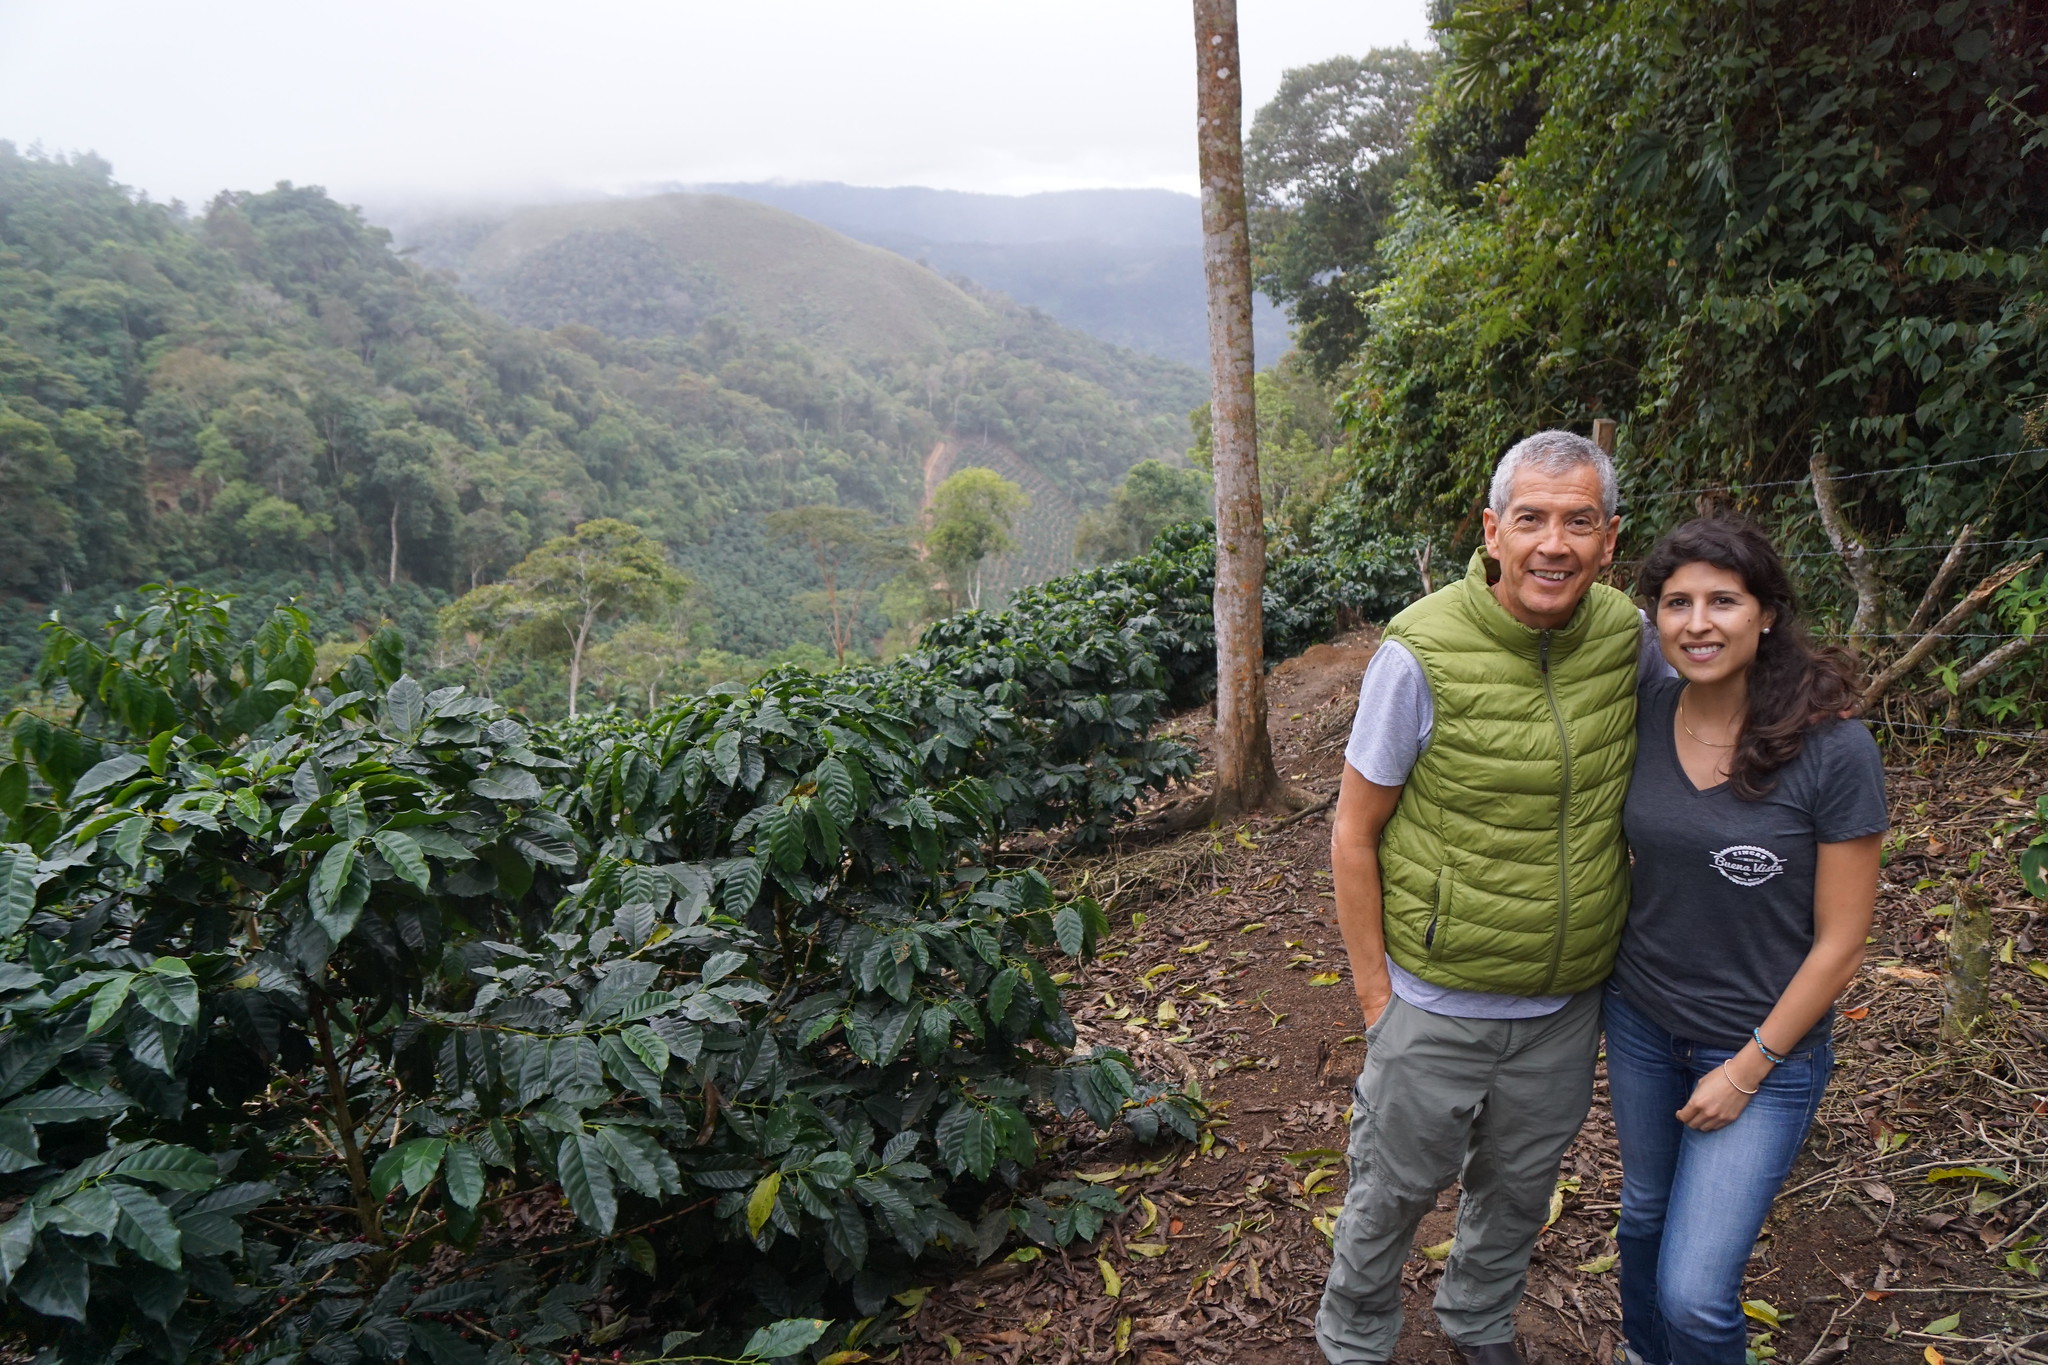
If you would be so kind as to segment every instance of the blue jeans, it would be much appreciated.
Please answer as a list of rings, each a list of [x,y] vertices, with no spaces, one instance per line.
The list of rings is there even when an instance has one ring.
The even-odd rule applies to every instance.
[[[1604,993],[1606,1049],[1611,1103],[1623,1166],[1622,1208],[1617,1236],[1624,1335],[1647,1365],[1743,1365],[1748,1340],[1740,1293],[1744,1272],[1759,1233],[1812,1123],[1834,1062],[1830,1044],[1795,1054],[1771,1073],[1734,1123],[1712,1132],[1694,1131],[1675,1118],[1699,1080],[1734,1054],[1669,1034],[1626,1001],[1611,983]]]

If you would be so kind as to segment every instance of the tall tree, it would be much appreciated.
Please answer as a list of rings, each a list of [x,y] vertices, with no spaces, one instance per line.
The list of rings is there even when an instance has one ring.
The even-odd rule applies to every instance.
[[[1177,524],[1205,519],[1211,512],[1211,481],[1203,470],[1170,466],[1149,458],[1134,465],[1106,505],[1083,514],[1077,527],[1074,550],[1078,559],[1092,563],[1105,563],[1144,554],[1160,531]]]
[[[1381,278],[1376,243],[1395,211],[1398,186],[1411,165],[1407,142],[1414,117],[1439,68],[1439,54],[1404,47],[1375,49],[1360,57],[1341,56],[1284,72],[1277,94],[1255,114],[1244,151],[1255,282],[1262,292],[1288,309],[1296,329],[1295,344],[1324,379],[1333,376],[1352,360],[1367,327],[1364,295]]]
[[[1209,818],[1225,818],[1288,798],[1272,759],[1264,690],[1262,597],[1265,566],[1265,534],[1258,466],[1253,374],[1252,291],[1241,138],[1241,85],[1235,0],[1193,0],[1197,45],[1198,149],[1210,350],[1217,551],[1214,597],[1217,661],[1215,786],[1205,812]]]
[[[781,539],[803,545],[813,555],[823,587],[819,593],[802,595],[826,618],[837,662],[843,664],[880,578],[903,569],[912,554],[902,533],[883,529],[874,515],[864,510],[827,504],[790,508],[772,513],[765,519],[768,530]]]
[[[652,614],[682,598],[690,581],[670,565],[661,546],[639,528],[615,519],[603,518],[582,523],[573,533],[548,540],[513,568],[504,585],[492,585],[467,595],[444,612],[444,622],[483,634],[509,637],[539,652],[566,654],[568,659],[567,714],[575,718],[586,659],[597,626],[612,620]],[[489,612],[464,611],[464,607],[481,594],[488,595]]]
[[[982,562],[989,556],[1013,548],[1012,524],[1030,505],[1029,495],[1018,485],[985,468],[971,467],[956,471],[934,490],[928,509],[929,525],[925,540],[926,552],[945,574],[948,588],[956,600],[964,594],[969,608],[980,608]]]

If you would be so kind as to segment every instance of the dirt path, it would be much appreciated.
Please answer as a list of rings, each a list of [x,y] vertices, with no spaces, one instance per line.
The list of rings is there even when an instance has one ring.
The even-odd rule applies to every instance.
[[[955,448],[948,440],[941,438],[925,458],[922,465],[923,491],[919,508],[928,507],[935,489],[950,471]]]
[[[1129,1210],[1093,1247],[994,1263],[935,1286],[910,1323],[904,1362],[1238,1362],[1313,1365],[1312,1319],[1328,1259],[1327,1229],[1346,1185],[1341,1154],[1350,1084],[1363,1059],[1362,1029],[1331,914],[1325,815],[1281,827],[1267,821],[1165,841],[1134,832],[1117,850],[1050,869],[1110,900],[1115,933],[1097,962],[1067,988],[1083,1043],[1124,1046],[1150,1071],[1199,1079],[1216,1115],[1201,1148],[1100,1143],[1077,1128],[1050,1156],[1044,1178],[1077,1174],[1119,1189]],[[1930,1342],[1947,1361],[2048,1359],[2008,1351],[2048,1324],[2048,1299],[2016,1300],[2038,1282],[2003,1259],[2011,1232],[2035,1212],[2026,1183],[2048,1178],[2048,982],[2024,970],[2030,914],[2016,885],[1998,884],[2001,929],[2018,932],[2022,956],[1994,982],[2012,1017],[1982,1049],[1928,1063],[1939,998],[1925,959],[1941,949],[1928,913],[1942,858],[1968,854],[1943,813],[1968,790],[2040,789],[2045,764],[2037,753],[2030,775],[2014,764],[1893,773],[1895,816],[1910,827],[1890,865],[1872,963],[1852,989],[1838,1039],[1843,1060],[1812,1142],[1756,1254],[1748,1288],[1759,1330],[1775,1315],[1781,1326],[1759,1345],[1786,1362],[1927,1363]],[[1520,1322],[1523,1348],[1534,1365],[1611,1359],[1619,1319],[1612,1271],[1619,1176],[1602,1079],[1593,1116],[1563,1164],[1558,1217],[1539,1242]],[[1280,665],[1270,679],[1276,752],[1288,777],[1319,792],[1333,792],[1371,632],[1357,632]],[[1407,1321],[1397,1359],[1417,1365],[1454,1365],[1428,1304],[1454,1224],[1455,1190],[1424,1220],[1405,1276]],[[1990,1164],[2013,1180],[1926,1181],[1945,1161]],[[1187,717],[1178,733],[1201,743],[1207,718]],[[1953,1313],[1961,1318],[1946,1335],[1913,1335]],[[1933,1293],[1942,1284],[1965,1284],[2002,1293]]]

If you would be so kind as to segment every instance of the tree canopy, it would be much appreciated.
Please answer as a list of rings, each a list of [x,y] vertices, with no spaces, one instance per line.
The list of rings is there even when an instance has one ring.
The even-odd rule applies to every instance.
[[[690,586],[689,580],[670,566],[660,546],[641,530],[617,519],[601,518],[580,524],[571,534],[550,539],[512,568],[504,582],[474,591],[448,608],[447,621],[456,630],[471,630],[539,652],[568,658],[567,713],[575,718],[586,657],[599,626],[624,618],[648,616],[679,600]]]
[[[1869,533],[1923,544],[1976,517],[2012,536],[2048,531],[2039,458],[1887,476],[1885,470],[1985,457],[2033,446],[2027,420],[2048,401],[2048,151],[2043,12],[2012,0],[1904,0],[1868,6],[1628,2],[1602,5],[1460,6],[1445,30],[1446,72],[1422,113],[1404,208],[1380,248],[1390,274],[1369,298],[1372,320],[1346,400],[1370,491],[1392,517],[1456,526],[1467,514],[1498,451],[1530,429],[1623,418],[1619,458],[1645,530],[1690,510],[1676,489],[1800,480],[1812,451],[1860,476],[1857,514]]]
[[[1178,524],[1203,521],[1211,516],[1212,482],[1202,469],[1172,466],[1149,459],[1135,465],[1107,504],[1084,515],[1076,534],[1075,552],[1082,561],[1099,564],[1130,558],[1147,551],[1158,532]]]
[[[926,553],[945,575],[950,592],[971,607],[980,606],[980,566],[987,557],[1011,548],[1015,542],[1011,532],[1013,522],[1029,505],[1029,497],[1022,488],[989,469],[972,467],[957,470],[934,490],[927,509]]]
[[[1395,211],[1398,188],[1410,165],[1409,136],[1414,117],[1437,72],[1437,54],[1403,47],[1374,49],[1359,57],[1341,56],[1284,72],[1279,91],[1255,116],[1245,144],[1245,173],[1256,287],[1291,313],[1297,347],[1326,376],[1344,366],[1363,339],[1366,318],[1362,296],[1380,277],[1374,245]]]

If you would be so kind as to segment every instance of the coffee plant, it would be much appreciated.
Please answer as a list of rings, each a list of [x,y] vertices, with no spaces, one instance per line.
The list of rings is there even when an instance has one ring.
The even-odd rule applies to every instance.
[[[1006,833],[1031,827],[1094,839],[1141,797],[1191,773],[1192,751],[1148,736],[1167,704],[1199,697],[1213,643],[1207,609],[1214,546],[1191,527],[1140,559],[1027,590],[1009,610],[942,622],[897,666],[819,677],[795,670],[678,701],[643,722],[602,715],[544,732],[459,687],[427,691],[406,674],[392,634],[318,680],[306,617],[281,607],[237,645],[226,598],[169,589],[95,638],[53,623],[40,676],[47,704],[11,715],[0,797],[0,1269],[8,1324],[54,1363],[117,1359],[484,1364],[653,1337],[624,1304],[661,1295],[662,1359],[853,1358],[890,1340],[882,1309],[928,1253],[987,1257],[1014,1236],[1051,1246],[1092,1238],[1119,1207],[1112,1193],[1077,1182],[1032,1183],[1040,1125],[1057,1115],[1128,1128],[1139,1141],[1197,1135],[1199,1096],[1146,1079],[1111,1048],[1078,1055],[1052,959],[1085,959],[1107,924],[1099,906],[993,857]],[[1329,629],[1341,579],[1310,562],[1282,573],[1268,614],[1276,653]],[[851,1327],[810,1315],[851,1306]]]

